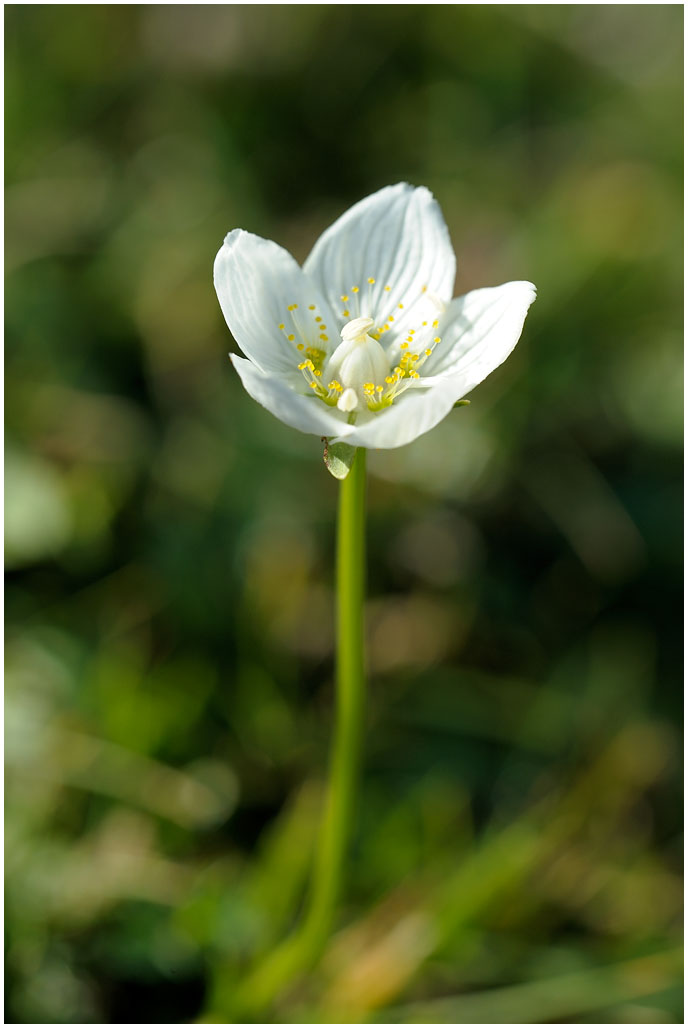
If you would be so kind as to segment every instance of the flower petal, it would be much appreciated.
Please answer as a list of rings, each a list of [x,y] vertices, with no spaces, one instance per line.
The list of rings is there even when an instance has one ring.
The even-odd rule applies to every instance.
[[[290,254],[275,243],[239,229],[229,233],[216,257],[214,267],[214,282],[219,301],[228,326],[240,348],[262,370],[280,374],[293,373],[302,359],[296,343],[315,346],[329,354],[339,342],[339,333],[329,317],[330,311],[316,284],[310,281]],[[327,331],[321,332],[321,326],[327,326]],[[296,304],[296,310],[287,309]]]
[[[251,397],[286,424],[302,432],[331,437],[337,435],[339,439],[346,440],[353,427],[347,424],[347,416],[334,407],[329,407],[314,396],[300,394],[291,388],[285,380],[264,373],[250,361],[234,355],[230,355],[233,364],[240,376],[243,385]]]
[[[448,377],[425,389],[410,389],[397,399],[391,407],[373,417],[363,424],[350,426],[350,434],[336,437],[336,441],[344,440],[353,445],[362,447],[387,449],[399,447],[411,442],[437,425],[450,411],[455,403],[461,396],[461,385]]]
[[[506,359],[514,348],[521,334],[527,312],[536,295],[535,285],[525,281],[513,281],[498,287],[478,289],[453,300],[440,326],[442,341],[424,367],[419,385],[426,386],[449,376],[463,383],[458,399],[477,385]]]
[[[450,412],[456,402],[472,389],[505,360],[519,339],[528,308],[535,297],[535,287],[530,282],[511,282],[500,287],[477,290],[452,302],[442,329],[445,340],[456,335],[456,342],[445,352],[439,344],[438,353],[433,355],[435,375],[421,377],[385,411],[363,424],[353,426],[355,431],[348,435],[347,442],[357,446],[386,449],[405,445],[434,427]]]
[[[372,317],[377,325],[387,323],[401,332],[414,321],[420,304],[427,310],[429,296],[436,296],[445,305],[451,300],[455,275],[455,257],[440,208],[428,189],[401,183],[380,190],[356,204],[344,214],[319,238],[304,265],[304,270],[315,279],[343,323],[358,316]],[[390,332],[390,342],[399,332]]]

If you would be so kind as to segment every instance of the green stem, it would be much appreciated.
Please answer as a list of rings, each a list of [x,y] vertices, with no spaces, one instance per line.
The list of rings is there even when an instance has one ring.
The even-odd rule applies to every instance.
[[[304,919],[300,928],[271,954],[245,981],[230,1002],[234,1014],[256,1013],[266,1007],[289,982],[318,959],[329,938],[342,888],[346,855],[352,824],[362,741],[365,688],[364,660],[365,532],[366,450],[360,448],[356,452],[349,474],[340,484],[336,560],[336,720],[324,814],[316,851],[311,888]]]
[[[336,722],[326,807],[316,859],[311,900],[303,931],[312,939],[314,948],[320,950],[329,936],[342,883],[346,850],[351,828],[361,749],[364,702],[364,639],[366,450],[359,448],[356,453],[349,474],[340,485],[336,562]]]

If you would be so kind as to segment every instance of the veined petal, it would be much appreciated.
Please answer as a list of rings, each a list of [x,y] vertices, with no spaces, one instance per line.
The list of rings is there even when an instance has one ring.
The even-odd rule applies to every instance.
[[[324,404],[315,396],[306,396],[297,392],[283,379],[264,373],[250,361],[234,355],[230,355],[232,362],[240,377],[243,385],[251,397],[286,424],[303,432],[331,437],[337,435],[339,439],[346,440],[353,427],[347,424],[347,416],[334,407],[330,407]]]
[[[439,206],[428,189],[401,183],[384,188],[356,204],[338,219],[317,241],[304,266],[305,271],[315,279],[343,323],[359,316],[372,317],[378,326],[386,322],[401,332],[416,319],[420,304],[427,310],[429,297],[436,297],[444,304],[450,303],[455,275],[455,258],[448,232]]]
[[[214,267],[214,282],[219,301],[228,326],[240,348],[262,370],[280,374],[293,373],[305,348],[311,345],[329,355],[339,342],[339,334],[330,316],[330,311],[316,284],[311,282],[291,255],[277,244],[237,228],[229,233],[216,257]]]
[[[418,386],[431,385],[448,377],[463,383],[458,399],[477,385],[506,359],[514,348],[521,334],[527,312],[536,295],[535,285],[525,281],[514,281],[498,287],[478,289],[452,301],[439,330],[443,340],[425,366]]]
[[[434,427],[448,414],[456,402],[477,385],[509,355],[518,341],[528,309],[536,294],[535,287],[530,282],[511,282],[499,287],[476,290],[452,302],[442,325],[443,339],[456,341],[446,350],[440,347],[428,362],[432,375],[423,375],[387,409],[366,423],[356,426],[346,440],[353,445],[385,449],[405,445]]]
[[[352,430],[347,436],[339,435],[335,441],[345,440],[352,445],[370,448],[392,449],[407,444],[436,426],[450,411],[455,403],[461,396],[461,384],[449,377],[443,378],[427,388],[410,389],[397,399],[391,407],[362,424],[348,427]]]

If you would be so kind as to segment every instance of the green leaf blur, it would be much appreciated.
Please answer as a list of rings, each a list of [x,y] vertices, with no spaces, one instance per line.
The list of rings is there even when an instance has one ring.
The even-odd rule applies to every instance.
[[[68,1023],[229,1021],[238,984],[298,918],[317,820],[332,717],[332,546],[338,485],[323,467],[321,440],[289,430],[246,396],[226,355],[233,345],[213,293],[211,263],[226,231],[238,225],[282,243],[302,261],[319,233],[349,204],[393,181],[428,185],[439,198],[459,260],[457,291],[530,278],[540,291],[515,354],[470,397],[472,405],[405,449],[370,454],[368,611],[370,700],[362,802],[340,927],[322,961],[258,1019],[276,1022],[680,1022],[679,720],[681,688],[681,351],[682,13],[680,5],[282,5],[11,5],[6,8],[7,830],[8,1022]]]

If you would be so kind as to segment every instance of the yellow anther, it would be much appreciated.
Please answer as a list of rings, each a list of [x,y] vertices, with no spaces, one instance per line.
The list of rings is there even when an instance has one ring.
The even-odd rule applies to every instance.
[[[299,343],[297,344],[297,348],[299,351],[303,351],[304,349],[304,345],[303,343]]]
[[[319,340],[320,339],[327,342],[328,340],[328,336],[325,334],[320,334],[319,336]]]
[[[424,351],[425,355],[426,356],[430,356],[432,353],[432,349],[427,349]]]
[[[416,330],[414,329],[410,330],[409,331],[409,335],[412,336],[416,333]]]
[[[383,288],[386,289],[384,290],[389,292],[391,289],[392,288],[388,285],[387,285]]]
[[[348,301],[349,297],[348,295],[341,295],[341,300],[344,304],[345,303]]]
[[[432,326],[435,327],[437,327],[440,321],[436,320],[432,322]]]
[[[401,303],[397,306],[399,306],[399,309],[403,309],[404,305]]]
[[[400,348],[403,349],[407,349],[409,345],[409,341],[405,341],[400,344]]]
[[[333,390],[340,392],[344,389],[343,388],[340,383],[336,380],[332,380],[329,384],[328,389]]]
[[[286,338],[290,341],[294,341],[295,337],[294,334],[289,334]]]
[[[314,375],[319,377],[322,375],[322,371],[319,369],[315,369],[314,371]]]
[[[421,292],[423,293],[427,291],[427,285],[423,285],[421,288]]]
[[[388,317],[388,321],[390,322],[394,322],[394,318],[392,315]]]
[[[369,277],[368,279],[368,283],[371,285],[375,284],[375,278]]]
[[[344,317],[349,317],[350,313],[349,310],[344,310],[342,313]]]
[[[385,382],[388,384],[390,384],[394,381],[392,377],[390,376],[386,376],[385,378]]]
[[[353,286],[352,288],[352,292],[354,293],[358,293],[359,291],[359,287],[357,286]]]
[[[376,392],[381,393],[382,393],[384,388],[382,385],[378,385],[376,388]]]
[[[315,319],[316,322],[320,322],[322,321],[322,317],[318,316],[316,316]]]
[[[302,371],[306,369],[308,365],[308,361],[304,361],[298,365],[298,370]]]
[[[308,384],[310,388],[316,389],[318,388],[318,384],[316,381],[312,381],[308,383]]]
[[[370,391],[374,390],[374,383],[365,383],[363,387],[365,391]]]
[[[411,378],[415,378],[416,379],[420,378],[419,372],[415,371],[411,371],[409,374]]]
[[[309,310],[315,310],[315,305],[309,305]]]
[[[438,344],[441,340],[441,338],[439,337],[434,337],[434,343]]]
[[[427,326],[427,321],[423,321],[422,324],[422,326]]]
[[[284,330],[285,326],[284,323],[280,323],[278,326],[279,330]]]

